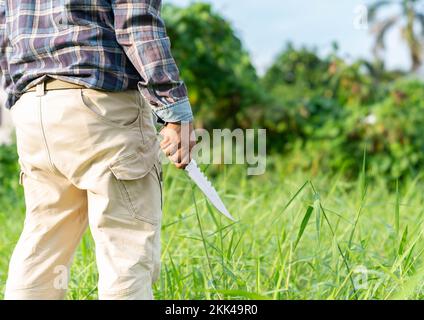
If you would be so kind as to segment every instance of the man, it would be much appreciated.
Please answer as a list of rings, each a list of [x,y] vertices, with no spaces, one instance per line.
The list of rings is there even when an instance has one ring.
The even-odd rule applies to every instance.
[[[158,278],[160,262],[161,194],[161,171],[158,155],[159,145],[152,119],[152,110],[159,121],[165,124],[160,147],[180,169],[188,163],[193,142],[191,134],[181,135],[182,123],[189,123],[188,130],[192,134],[192,114],[184,83],[180,80],[178,70],[170,51],[170,43],[160,14],[161,0],[0,0],[0,63],[4,88],[7,94],[6,107],[10,109],[16,129],[19,160],[22,171],[20,181],[24,187],[26,202],[26,216],[24,228],[11,259],[5,294],[5,299],[63,299],[67,290],[62,280],[69,270],[73,254],[88,224],[95,241],[99,280],[98,289],[100,299],[152,299],[152,282]]]

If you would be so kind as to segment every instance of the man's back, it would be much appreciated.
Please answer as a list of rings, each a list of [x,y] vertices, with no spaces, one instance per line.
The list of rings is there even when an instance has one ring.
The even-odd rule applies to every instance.
[[[164,24],[159,14],[161,0],[0,0],[0,64],[4,79],[4,87],[9,95],[5,106],[10,108],[27,89],[43,81],[46,75],[58,79],[82,85],[89,88],[100,89],[108,91],[122,91],[139,87],[142,94],[152,106],[159,108],[174,104],[184,104],[184,120],[192,120],[185,85],[179,80],[179,72],[170,52],[170,43],[167,37]]]
[[[36,79],[46,74],[57,75],[62,79],[112,91],[118,91],[136,87],[140,77],[126,56],[116,39],[113,25],[114,19],[110,1],[98,0],[56,1],[14,1],[8,1],[7,21],[6,30],[13,51],[10,56],[9,63],[9,72],[15,80],[10,90],[24,91]],[[9,104],[15,102],[9,99]]]

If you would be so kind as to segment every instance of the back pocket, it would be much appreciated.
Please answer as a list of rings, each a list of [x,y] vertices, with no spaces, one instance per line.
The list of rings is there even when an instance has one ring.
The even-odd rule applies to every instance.
[[[91,89],[79,89],[80,101],[85,110],[92,116],[105,123],[120,128],[124,128],[139,127],[142,115],[142,111],[139,104],[137,96],[138,92],[134,90],[130,90],[119,92],[109,92]]]

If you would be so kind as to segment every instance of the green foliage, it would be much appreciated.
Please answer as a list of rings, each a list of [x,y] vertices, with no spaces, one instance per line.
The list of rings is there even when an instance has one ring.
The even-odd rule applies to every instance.
[[[369,171],[371,176],[385,176],[389,178],[400,178],[417,172],[424,164],[424,144],[421,129],[424,124],[424,83],[418,80],[403,78],[399,72],[384,72],[384,66],[360,60],[349,64],[337,56],[337,52],[321,59],[314,51],[303,48],[298,51],[289,44],[263,78],[263,86],[275,97],[272,106],[266,111],[265,124],[269,131],[271,149],[285,152],[291,160],[291,169],[329,170],[336,171],[342,169],[350,176],[356,176],[360,173],[364,148],[367,152]]]
[[[275,96],[271,107],[266,110],[265,126],[270,129],[272,137],[284,136],[284,140],[272,141],[272,145],[281,148],[281,143],[286,144],[298,144],[310,139],[338,136],[340,133],[337,124],[344,120],[346,109],[355,109],[375,101],[380,96],[382,87],[378,85],[377,80],[370,75],[370,66],[363,61],[359,61],[349,65],[341,59],[337,57],[336,52],[323,59],[319,57],[315,51],[304,48],[296,50],[290,43],[264,76],[263,83],[265,90]]]
[[[14,199],[20,194],[18,190],[19,184],[19,170],[18,157],[16,151],[16,145],[0,145],[0,197],[5,196],[13,197]]]
[[[388,95],[384,100],[370,107],[370,112],[376,116],[376,123],[373,125],[363,126],[359,132],[363,135],[363,139],[367,141],[368,151],[371,157],[370,167],[370,171],[376,175],[388,175],[396,178],[404,176],[409,173],[416,174],[424,164],[424,136],[422,132],[424,125],[424,83],[416,80],[400,80],[395,82]]]
[[[207,128],[234,127],[242,125],[246,127],[251,125],[253,121],[248,109],[257,104],[262,99],[260,89],[257,85],[258,79],[254,68],[251,63],[250,58],[228,21],[212,10],[211,5],[202,3],[195,3],[185,8],[169,5],[165,6],[163,10],[163,16],[166,21],[168,34],[172,40],[173,54],[179,66],[183,78],[189,88],[189,95],[196,117],[197,125]]]
[[[411,100],[414,95],[419,97],[421,88],[419,83],[402,85],[396,81],[404,75],[400,72],[388,72],[383,63],[360,60],[349,62],[339,56],[336,43],[332,53],[322,58],[315,50],[304,48],[297,49],[290,43],[275,60],[262,79],[258,78],[247,53],[229,22],[215,12],[209,4],[195,3],[185,8],[169,5],[164,7],[163,14],[173,46],[173,53],[189,89],[190,99],[193,105],[197,127],[204,127],[208,129],[225,127],[234,128],[262,127],[268,130],[268,149],[286,155],[291,161],[291,169],[336,170],[343,169],[348,176],[355,177],[360,171],[365,147],[369,155],[370,174],[399,178],[415,170],[422,164],[420,152],[422,148],[417,126],[406,126],[408,116],[413,117],[412,122],[420,126],[420,117],[406,110],[413,107],[420,114],[420,105]],[[410,107],[398,107],[399,94],[407,96],[405,103]],[[378,118],[378,123],[374,125],[366,124],[367,119]]]
[[[367,153],[367,159],[370,176],[384,176],[390,178],[399,178],[416,174],[424,164],[424,140],[421,129],[424,125],[424,103],[423,99],[424,83],[416,80],[401,80],[389,87],[387,97],[381,101],[368,106],[355,108],[341,107],[337,104],[327,104],[324,113],[321,109],[316,115],[310,114],[304,121],[302,127],[303,136],[294,136],[289,149],[294,168],[312,168],[316,171],[321,170],[328,170],[335,171],[343,169],[351,176],[359,175],[364,148]],[[318,101],[312,101],[316,107]]]

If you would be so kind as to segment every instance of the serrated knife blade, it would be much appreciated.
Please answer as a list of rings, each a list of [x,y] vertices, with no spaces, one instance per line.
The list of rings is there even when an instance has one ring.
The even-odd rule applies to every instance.
[[[199,188],[215,207],[219,211],[225,216],[231,220],[236,221],[228,211],[225,206],[214,187],[212,186],[210,182],[199,168],[197,164],[193,158],[185,169],[189,176],[195,183]]]

